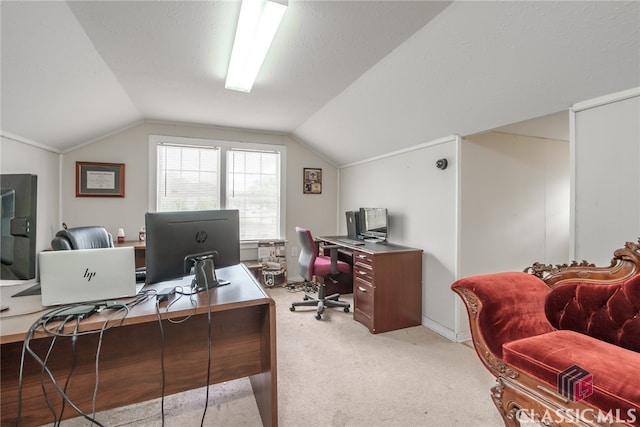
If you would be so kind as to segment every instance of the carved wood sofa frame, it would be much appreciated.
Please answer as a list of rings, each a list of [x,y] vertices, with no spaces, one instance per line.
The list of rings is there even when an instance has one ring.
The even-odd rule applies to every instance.
[[[549,388],[547,384],[527,374],[509,366],[493,353],[485,341],[478,322],[478,315],[483,309],[482,304],[474,293],[467,289],[454,287],[453,290],[460,295],[465,304],[469,318],[474,348],[483,364],[496,378],[496,384],[491,389],[491,397],[507,427],[519,427],[521,423],[517,415],[519,410],[525,410],[527,416],[544,426],[625,426],[629,424],[614,422],[599,423],[588,420],[573,419],[572,414],[579,414],[585,411],[593,411],[592,407],[580,402],[570,401]],[[540,278],[548,287],[553,288],[563,283],[576,280],[601,284],[624,281],[640,273],[640,238],[638,243],[627,242],[624,247],[616,250],[609,267],[598,267],[586,261],[560,265],[546,265],[535,262],[532,266],[525,268],[524,272]],[[550,411],[569,415],[559,421],[546,419],[544,415]]]

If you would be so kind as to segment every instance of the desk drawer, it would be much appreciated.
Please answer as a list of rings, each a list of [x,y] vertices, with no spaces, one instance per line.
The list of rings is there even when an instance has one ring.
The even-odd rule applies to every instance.
[[[353,255],[353,259],[354,265],[359,265],[373,269],[374,265],[374,259],[373,255],[366,253],[358,251],[354,251]]]
[[[370,286],[374,286],[374,257],[371,255],[363,252],[355,251],[353,257],[354,262],[353,267],[354,280],[360,279],[365,282]]]
[[[374,273],[371,269],[364,267],[361,265],[354,265],[353,270],[353,276],[355,281],[360,281],[364,282],[369,286],[374,286]]]
[[[354,319],[359,322],[365,325],[370,331],[374,332],[374,289],[367,283],[356,277],[354,284]]]

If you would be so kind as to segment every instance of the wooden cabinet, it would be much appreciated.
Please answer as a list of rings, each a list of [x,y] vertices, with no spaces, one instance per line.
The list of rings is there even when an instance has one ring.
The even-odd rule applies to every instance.
[[[354,319],[362,323],[373,333],[379,333],[414,326],[421,325],[422,309],[422,250],[386,245],[386,248],[369,251],[362,249],[354,249],[353,256]]]
[[[134,246],[135,266],[137,268],[145,267],[146,263],[146,241],[139,241],[114,242],[115,247],[119,247]]]

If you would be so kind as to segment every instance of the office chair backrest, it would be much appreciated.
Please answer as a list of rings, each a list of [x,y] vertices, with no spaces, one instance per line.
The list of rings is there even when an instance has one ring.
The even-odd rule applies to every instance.
[[[51,242],[52,249],[57,250],[94,249],[114,247],[112,235],[103,227],[99,226],[88,226],[86,227],[67,228],[59,231]]]
[[[305,280],[312,280],[314,273],[314,265],[317,255],[317,251],[315,243],[310,231],[304,228],[296,227],[296,231],[301,245],[301,249],[298,261],[299,263],[299,272]]]

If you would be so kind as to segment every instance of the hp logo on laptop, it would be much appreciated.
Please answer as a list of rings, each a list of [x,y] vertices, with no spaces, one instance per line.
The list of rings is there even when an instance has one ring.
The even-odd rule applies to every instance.
[[[96,274],[95,270],[90,272],[86,267],[83,277],[88,279],[86,280],[90,282],[90,281]]]

